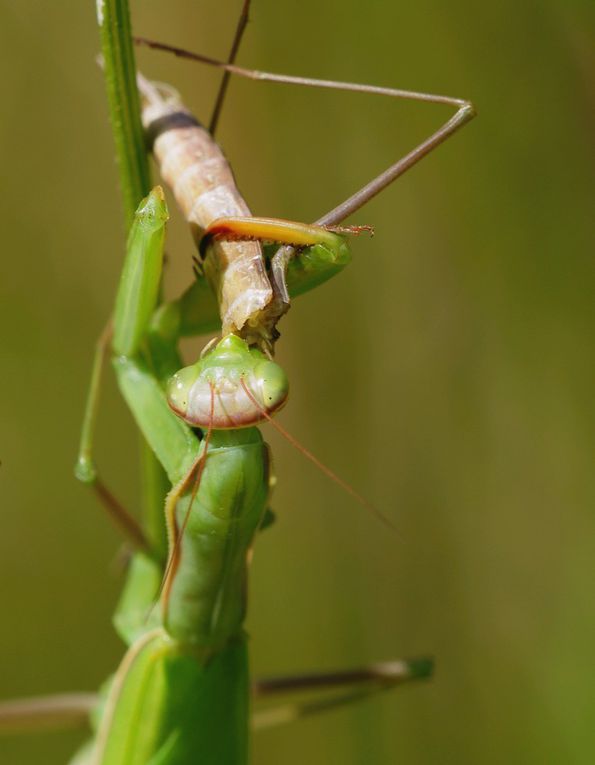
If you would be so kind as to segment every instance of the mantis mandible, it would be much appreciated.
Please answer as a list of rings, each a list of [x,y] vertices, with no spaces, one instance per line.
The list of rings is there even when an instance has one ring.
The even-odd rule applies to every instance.
[[[473,108],[468,101],[396,90],[254,72],[158,43],[144,43],[217,66],[229,73],[285,83],[329,87],[452,104],[458,111],[442,128],[375,179],[311,225],[253,217],[234,185],[232,174],[212,137],[183,107],[178,96],[139,77],[145,127],[163,175],[193,229],[200,253],[196,280],[177,301],[158,303],[167,212],[161,188],[157,187],[140,203],[130,234],[113,318],[97,348],[94,380],[84,427],[77,476],[94,486],[100,498],[118,520],[136,549],[114,625],[129,647],[117,671],[97,704],[95,737],[75,761],[105,765],[174,765],[193,762],[241,764],[248,761],[249,679],[244,628],[246,570],[256,532],[266,524],[271,477],[268,449],[256,426],[271,417],[287,401],[288,383],[283,370],[272,359],[278,323],[293,297],[329,279],[350,260],[343,233],[358,233],[358,228],[337,229],[338,224],[473,117]],[[91,454],[100,366],[109,345],[120,389],[138,425],[165,470],[172,487],[165,504],[168,550],[148,538],[97,477]],[[359,671],[274,680],[255,686],[262,694],[306,688],[356,686],[356,690],[336,697],[339,704],[377,688],[428,675],[430,663],[421,661],[391,663]],[[208,346],[195,364],[182,368],[178,347],[179,338],[220,328],[223,338]],[[41,703],[3,708],[5,718],[40,717],[49,710],[59,718],[59,706]],[[79,697],[80,717],[89,713],[90,699]],[[235,41],[239,41],[248,11],[246,3]],[[214,131],[222,101],[220,95],[211,124]],[[293,716],[312,710],[315,706],[294,709]],[[74,696],[66,718],[78,707]],[[261,241],[281,246],[262,250]]]

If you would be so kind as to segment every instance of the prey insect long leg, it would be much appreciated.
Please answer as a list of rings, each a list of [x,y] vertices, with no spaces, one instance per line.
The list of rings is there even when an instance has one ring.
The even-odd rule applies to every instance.
[[[365,84],[287,75],[250,69],[225,62],[175,46],[141,37],[135,37],[135,43],[154,49],[171,53],[177,56],[222,69],[227,73],[259,81],[336,90],[446,105],[456,109],[455,113],[428,137],[333,208],[322,215],[315,222],[318,226],[336,226],[350,216],[454,134],[477,114],[474,105],[468,100],[441,95]],[[271,278],[274,295],[279,306],[276,312],[280,315],[286,311],[289,304],[289,290],[287,284],[287,270],[296,253],[294,242],[280,246],[271,260]],[[254,240],[262,236],[255,226]],[[230,239],[234,234],[233,226],[228,228]]]
[[[365,84],[287,75],[254,70],[223,62],[219,60],[175,46],[136,36],[134,40],[138,44],[222,69],[227,72],[258,81],[337,90],[448,105],[456,109],[456,113],[444,123],[433,133],[403,157],[399,159],[337,206],[320,217],[316,222],[321,225],[336,225],[358,210],[372,198],[461,128],[477,114],[472,101],[447,96]]]

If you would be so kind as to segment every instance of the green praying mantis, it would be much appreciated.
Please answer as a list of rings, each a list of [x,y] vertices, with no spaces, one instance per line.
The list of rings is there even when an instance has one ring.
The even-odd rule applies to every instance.
[[[253,217],[237,190],[230,168],[213,138],[227,81],[222,85],[209,132],[184,107],[176,92],[138,77],[144,127],[160,169],[192,229],[199,249],[195,280],[177,300],[161,302],[160,293],[166,225],[169,215],[161,188],[157,186],[140,202],[131,227],[113,317],[98,343],[76,477],[92,485],[135,549],[113,624],[128,647],[117,671],[98,695],[15,703],[0,707],[0,718],[17,727],[18,720],[92,718],[93,738],[72,760],[78,765],[185,765],[196,762],[221,765],[241,765],[249,760],[249,728],[270,725],[316,710],[317,702],[252,712],[251,696],[269,697],[295,690],[339,689],[335,698],[320,702],[320,708],[352,701],[375,690],[430,675],[431,660],[390,662],[359,670],[250,683],[244,623],[248,566],[257,533],[270,523],[271,459],[257,425],[268,420],[287,402],[289,387],[286,375],[273,358],[278,323],[293,298],[327,281],[350,261],[345,236],[366,228],[339,226],[349,216],[473,117],[473,106],[467,101],[405,91],[250,71],[232,64],[249,12],[245,2],[230,60],[224,63],[160,43],[138,39],[141,43],[255,79],[379,94],[453,105],[457,113],[418,147],[313,224]],[[97,474],[91,453],[102,365],[109,347],[120,390],[139,428],[165,472],[171,488],[165,501],[163,535],[150,537],[119,504]],[[219,330],[220,334],[191,366],[183,366],[178,347],[180,338]]]

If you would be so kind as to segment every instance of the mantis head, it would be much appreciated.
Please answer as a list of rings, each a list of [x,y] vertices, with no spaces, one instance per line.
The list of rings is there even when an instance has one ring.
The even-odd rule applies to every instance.
[[[282,368],[255,348],[250,348],[244,340],[230,333],[211,348],[193,365],[183,368],[170,379],[167,386],[167,401],[173,411],[190,425],[205,428],[224,429],[249,427],[265,419],[284,405],[288,395],[288,380]]]

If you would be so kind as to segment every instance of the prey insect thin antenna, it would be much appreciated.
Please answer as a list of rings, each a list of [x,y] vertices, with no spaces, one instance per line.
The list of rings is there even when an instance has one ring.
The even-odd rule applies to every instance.
[[[305,447],[270,415],[260,404],[250,391],[243,378],[241,378],[241,384],[249,398],[260,411],[263,417],[290,443],[318,468],[322,472],[331,480],[337,484],[358,502],[362,506],[374,515],[381,522],[395,532],[396,528],[389,518],[376,508],[364,497],[347,482],[336,474]]]

